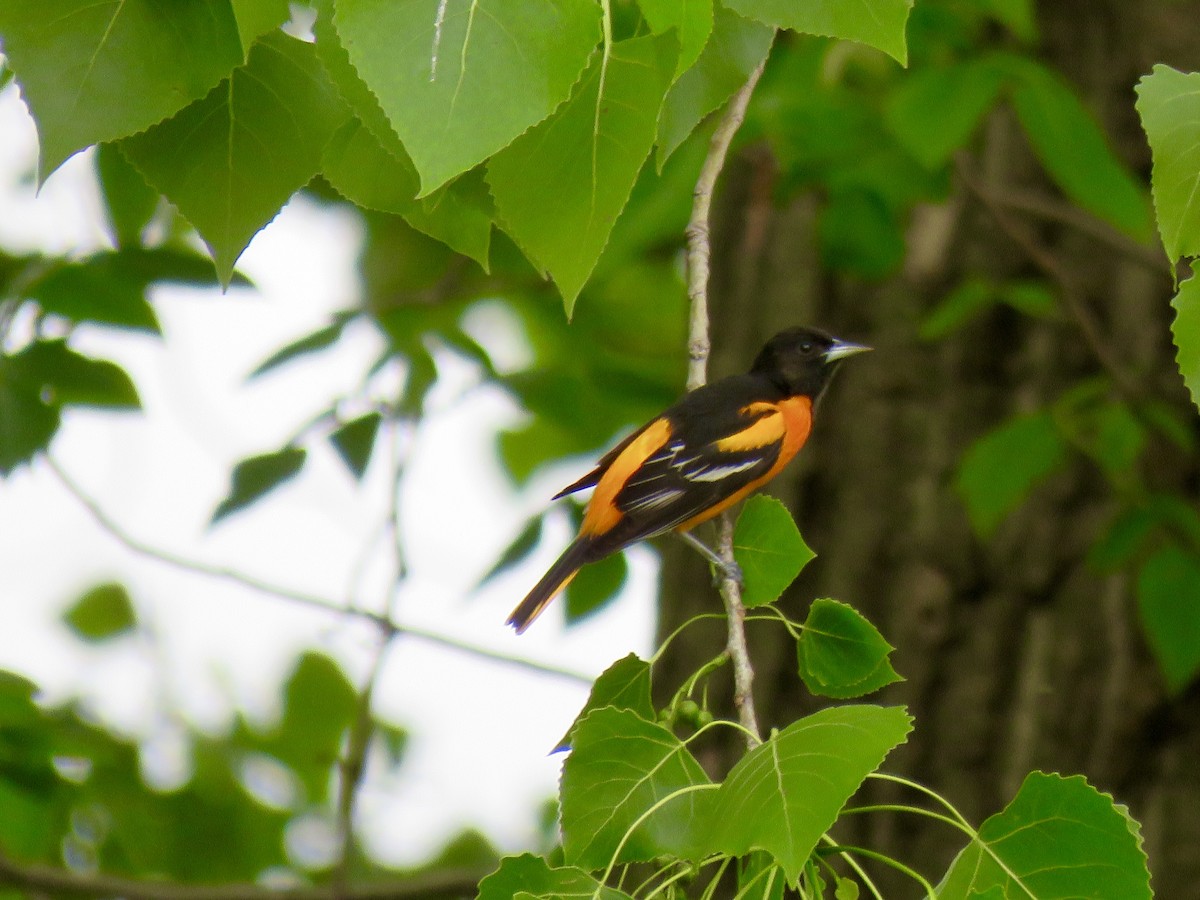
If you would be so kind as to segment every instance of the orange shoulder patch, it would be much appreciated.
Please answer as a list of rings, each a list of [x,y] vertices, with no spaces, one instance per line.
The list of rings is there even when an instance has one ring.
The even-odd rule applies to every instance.
[[[750,451],[779,442],[784,438],[787,423],[779,406],[765,401],[757,401],[742,408],[740,412],[744,417],[759,416],[747,427],[715,442],[718,450],[731,453]]]

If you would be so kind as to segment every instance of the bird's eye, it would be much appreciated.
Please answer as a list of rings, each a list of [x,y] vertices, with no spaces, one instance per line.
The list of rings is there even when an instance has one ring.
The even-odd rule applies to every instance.
[[[814,346],[813,342],[809,341],[805,341],[800,344],[799,350],[803,354],[810,354],[814,351]]]

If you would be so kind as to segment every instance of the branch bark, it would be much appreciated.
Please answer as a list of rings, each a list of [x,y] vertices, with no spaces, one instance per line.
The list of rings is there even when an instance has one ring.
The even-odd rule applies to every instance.
[[[709,219],[716,182],[724,167],[732,139],[743,122],[749,101],[763,71],[765,59],[732,98],[711,139],[709,149],[694,190],[692,212],[686,232],[688,245],[687,258],[688,293],[690,305],[687,390],[694,390],[706,383],[708,359],[711,351],[708,303],[709,264],[711,253]],[[720,590],[727,613],[728,629],[727,647],[734,671],[734,704],[750,749],[762,743],[753,698],[753,670],[748,651],[744,627],[745,611],[741,598],[741,587],[737,580],[722,573]],[[718,518],[719,540],[717,552],[728,563],[734,562],[732,542],[733,525],[727,512]]]
[[[336,892],[330,885],[282,890],[250,884],[186,885],[99,874],[81,874],[42,864],[20,864],[0,852],[0,884],[30,893],[78,897],[120,897],[126,900],[336,900],[409,900],[413,898],[437,898],[473,895],[479,880],[487,873],[462,870],[450,870],[417,874],[396,880],[349,886]]]

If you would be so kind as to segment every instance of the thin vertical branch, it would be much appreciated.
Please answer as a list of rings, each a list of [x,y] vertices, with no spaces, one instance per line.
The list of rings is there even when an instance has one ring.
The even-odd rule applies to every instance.
[[[690,306],[687,389],[692,391],[706,383],[711,344],[709,331],[708,288],[711,250],[709,225],[712,199],[717,180],[724,167],[732,139],[743,122],[750,98],[762,74],[765,59],[732,98],[711,139],[710,146],[695,187],[692,212],[687,229],[687,275]],[[728,631],[727,647],[734,671],[734,702],[739,721],[746,731],[748,745],[752,748],[761,742],[753,696],[753,672],[745,636],[745,608],[742,603],[740,582],[726,574],[722,578],[720,591],[727,611]],[[718,555],[729,564],[734,561],[732,545],[733,526],[728,514],[722,514],[718,521],[719,534]]]

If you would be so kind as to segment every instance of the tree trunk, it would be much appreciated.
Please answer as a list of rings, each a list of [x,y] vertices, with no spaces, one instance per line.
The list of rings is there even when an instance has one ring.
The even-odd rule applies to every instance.
[[[776,207],[772,161],[761,148],[745,151],[727,174],[714,228],[714,378],[743,368],[766,337],[787,324],[812,323],[877,349],[846,364],[821,406],[810,444],[770,490],[790,505],[808,542],[820,554],[780,602],[800,620],[812,597],[831,596],[855,605],[895,644],[894,665],[906,679],[871,701],[906,704],[917,728],[886,766],[940,791],[976,824],[1005,805],[1031,769],[1083,774],[1099,789],[1110,792],[1141,821],[1159,896],[1200,897],[1200,690],[1169,699],[1141,633],[1130,575],[1099,576],[1084,562],[1089,548],[1118,507],[1104,479],[1082,458],[1039,486],[987,542],[974,535],[953,485],[958,464],[970,444],[1011,415],[1046,407],[1073,384],[1106,371],[1073,315],[1046,322],[997,308],[936,343],[918,340],[917,325],[966,273],[1002,278],[1047,278],[1039,252],[1059,266],[1081,306],[1095,321],[1107,362],[1146,395],[1186,405],[1169,338],[1171,285],[1164,265],[1113,234],[1102,238],[1054,217],[1067,205],[1057,200],[1038,214],[1009,212],[1004,223],[979,196],[1054,198],[1011,114],[1002,108],[989,118],[980,154],[962,162],[974,188],[959,179],[947,203],[915,211],[903,275],[877,285],[841,279],[822,269],[814,245],[817,199],[809,196]],[[1120,4],[1075,1],[1040,4],[1045,53],[1100,116],[1120,155],[1147,174],[1150,156],[1133,111],[1132,84],[1157,61],[1200,70],[1200,11],[1195,4]],[[841,839],[889,853],[936,878],[964,840],[949,827],[907,815],[873,814],[856,818]],[[750,625],[759,716],[764,728],[785,724],[819,706],[798,681],[793,646],[775,625]],[[704,568],[686,548],[666,548],[663,635],[694,613],[720,608]],[[674,684],[723,647],[723,623],[696,625],[659,666],[660,684]],[[1200,482],[1196,461],[1157,444],[1150,452],[1155,486],[1195,496]],[[918,896],[917,887],[881,872],[886,896]],[[871,802],[919,801],[889,786],[870,785]],[[704,747],[716,767],[733,745]]]

